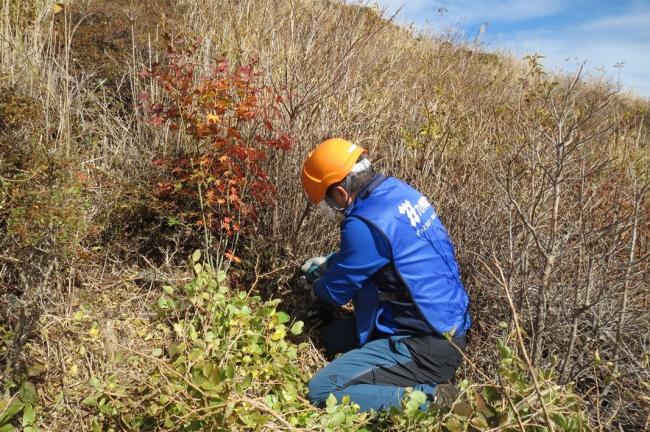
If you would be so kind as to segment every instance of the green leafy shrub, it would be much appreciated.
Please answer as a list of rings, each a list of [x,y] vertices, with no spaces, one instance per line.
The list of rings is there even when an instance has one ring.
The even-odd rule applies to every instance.
[[[196,277],[181,287],[165,285],[155,303],[156,316],[152,325],[166,336],[147,353],[133,352],[127,360],[140,374],[134,381],[114,375],[89,378],[88,394],[82,403],[94,410],[93,426],[95,430],[118,429],[141,430],[254,430],[281,428],[305,428],[313,430],[346,431],[369,429],[392,430],[472,431],[494,429],[536,431],[547,427],[535,387],[524,364],[515,349],[505,342],[499,342],[498,348],[501,358],[497,383],[479,384],[460,383],[461,395],[451,410],[434,408],[422,410],[427,398],[421,391],[408,391],[401,408],[373,415],[358,413],[358,406],[345,397],[339,402],[331,395],[324,410],[313,408],[305,398],[307,381],[313,371],[300,360],[306,357],[308,345],[291,340],[300,336],[304,324],[277,310],[278,300],[265,301],[244,291],[235,291],[228,286],[225,273],[215,271],[207,264],[201,262],[201,253],[196,250],[190,261]],[[555,429],[565,431],[590,431],[580,399],[568,388],[556,385],[550,372],[535,371],[543,401]]]
[[[17,393],[12,396],[7,389],[0,400],[0,432],[11,432],[15,430],[13,423],[20,424],[24,432],[32,432],[36,430],[34,425],[36,420],[35,405],[37,401],[37,395],[35,387],[32,383],[25,381],[20,387]]]
[[[314,409],[304,397],[308,371],[301,369],[299,358],[306,345],[293,343],[287,339],[288,335],[299,336],[304,324],[300,321],[292,321],[287,314],[276,309],[278,301],[264,301],[243,291],[233,292],[226,284],[226,275],[200,262],[201,256],[198,251],[193,255],[192,265],[196,274],[194,280],[181,287],[164,286],[155,306],[158,311],[157,324],[166,329],[166,343],[145,354],[136,354],[128,360],[142,369],[146,364],[151,367],[138,383],[125,383],[113,376],[102,379],[95,377],[88,382],[90,391],[83,404],[97,409],[93,424],[96,431],[117,426],[128,429],[181,430],[229,429],[254,430],[273,425],[287,427],[311,427],[341,430],[339,426],[358,424],[365,416],[356,416],[357,406],[346,402],[335,406],[331,402],[326,412]]]

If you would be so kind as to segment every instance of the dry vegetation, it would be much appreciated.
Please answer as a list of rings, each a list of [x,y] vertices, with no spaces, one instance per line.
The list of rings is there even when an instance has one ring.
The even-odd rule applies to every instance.
[[[49,0],[2,0],[0,14],[0,359],[4,398],[13,397],[24,380],[35,383],[39,401],[35,424],[46,430],[89,429],[96,408],[87,398],[96,386],[93,377],[120,380],[105,393],[116,398],[156,367],[157,349],[171,334],[153,307],[164,285],[182,285],[191,281],[185,258],[199,247],[210,253],[218,267],[229,270],[230,283],[268,299],[281,299],[281,308],[300,318],[305,315],[305,296],[292,285],[293,270],[300,260],[336,247],[336,222],[315,216],[307,219],[297,235],[305,205],[297,175],[305,153],[323,136],[346,136],[369,148],[372,159],[386,172],[413,183],[431,198],[454,240],[475,317],[466,364],[460,375],[472,382],[501,386],[496,339],[521,335],[522,370],[551,369],[558,384],[571,386],[586,404],[591,427],[597,430],[644,430],[650,422],[649,377],[650,325],[648,273],[650,151],[648,145],[648,101],[618,92],[613,86],[579,70],[571,76],[547,75],[534,55],[522,61],[485,52],[449,37],[419,35],[384,20],[376,10],[326,1],[223,0],[69,1],[64,6]],[[223,215],[221,204],[184,208],[183,201],[166,199],[158,187],[173,178],[151,162],[162,157],[191,157],[200,153],[200,139],[181,128],[151,124],[151,106],[142,102],[145,93],[154,105],[171,99],[149,70],[165,60],[166,32],[201,41],[189,59],[205,68],[224,58],[234,65],[254,64],[259,84],[280,97],[272,128],[294,138],[291,150],[270,151],[263,165],[276,189],[277,206],[259,206],[254,219],[237,221],[247,228],[237,235],[196,222],[195,215]],[[238,402],[267,416],[268,428],[294,426],[253,397]],[[323,362],[317,350],[306,337],[298,367],[307,375]],[[418,428],[393,419],[393,426]],[[513,429],[528,427],[517,417]],[[231,248],[239,258],[222,253]]]

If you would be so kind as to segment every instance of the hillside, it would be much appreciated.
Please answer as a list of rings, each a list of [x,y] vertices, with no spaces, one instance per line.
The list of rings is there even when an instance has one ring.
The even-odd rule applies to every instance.
[[[648,282],[650,151],[648,145],[649,101],[619,93],[613,84],[592,79],[582,72],[559,76],[545,72],[534,52],[523,60],[492,53],[453,38],[420,34],[396,25],[375,9],[329,1],[69,0],[2,0],[0,19],[0,397],[0,430],[418,430],[645,430],[650,425],[650,288]],[[307,209],[298,174],[305,155],[320,139],[343,135],[366,147],[381,171],[408,181],[428,196],[451,234],[471,302],[473,325],[464,365],[457,376],[462,395],[452,410],[418,411],[422,394],[412,392],[401,410],[373,416],[359,414],[349,401],[328,401],[327,410],[313,409],[305,399],[305,381],[325,363],[319,341],[319,322],[311,315],[307,292],[296,282],[297,266],[307,258],[337,249],[339,221]]]

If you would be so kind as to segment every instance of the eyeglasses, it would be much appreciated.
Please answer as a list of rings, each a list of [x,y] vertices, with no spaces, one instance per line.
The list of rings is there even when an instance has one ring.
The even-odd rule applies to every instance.
[[[334,210],[341,212],[345,210],[345,208],[343,207],[339,207],[334,199],[330,197],[330,196],[326,194],[325,196],[325,200],[328,206]]]

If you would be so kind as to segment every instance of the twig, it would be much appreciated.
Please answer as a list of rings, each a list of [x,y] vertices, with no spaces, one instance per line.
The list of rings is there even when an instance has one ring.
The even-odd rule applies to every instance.
[[[312,209],[312,205],[310,201],[307,201],[307,204],[298,222],[294,231],[290,243],[289,241],[292,251],[295,247],[298,237],[298,235],[302,226],[302,225]]]
[[[504,391],[504,395],[517,421],[521,431],[525,432],[525,428],[522,422],[519,414],[510,396],[507,391]],[[501,378],[502,377],[498,376],[499,382],[502,388],[505,388],[501,382]]]
[[[259,401],[254,399],[242,398],[237,398],[234,402],[248,403],[257,409],[271,415],[283,425],[286,429],[291,430],[305,430],[303,429],[296,428],[286,421],[285,419],[263,403]]]
[[[521,328],[517,317],[517,313],[515,309],[503,271],[496,257],[494,257],[494,262],[499,272],[500,277],[498,279],[488,267],[488,270],[502,286],[504,289],[513,318],[518,343],[523,357],[534,385],[535,391],[540,402],[544,417],[551,432],[555,431],[553,424],[550,419],[548,412],[533,366],[527,353],[521,332]]]

